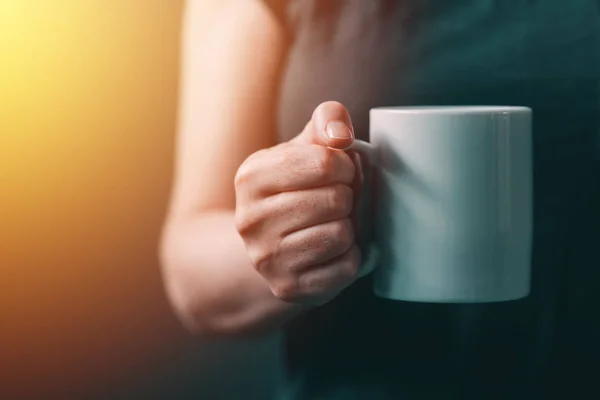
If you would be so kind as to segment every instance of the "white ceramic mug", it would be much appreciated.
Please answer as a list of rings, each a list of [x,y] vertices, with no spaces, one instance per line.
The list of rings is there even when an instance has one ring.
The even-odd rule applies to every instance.
[[[356,140],[352,148],[366,155],[374,166],[376,178],[375,197],[375,236],[371,250],[367,250],[365,272],[374,269],[374,292],[381,297],[397,300],[428,302],[489,302],[513,300],[527,296],[530,290],[532,227],[532,159],[531,109],[524,107],[500,106],[430,106],[426,107],[389,107],[375,108],[370,111],[370,143]]]

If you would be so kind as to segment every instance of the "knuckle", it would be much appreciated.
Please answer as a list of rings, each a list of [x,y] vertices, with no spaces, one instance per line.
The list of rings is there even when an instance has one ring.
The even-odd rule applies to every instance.
[[[348,154],[345,154],[344,161],[345,164],[344,167],[348,172],[349,177],[353,177],[359,172],[355,163]]]
[[[256,271],[263,275],[270,269],[271,262],[273,258],[273,253],[270,251],[260,246],[253,246],[248,248],[248,254],[251,262],[253,266]]]
[[[359,276],[361,263],[360,259],[360,255],[357,246],[355,246],[347,253],[349,253],[344,262],[343,269],[345,277],[349,280],[353,281]]]
[[[357,154],[353,152],[349,154],[349,153],[344,152],[343,154],[342,152],[343,157],[340,157],[340,167],[344,169],[347,173],[349,175],[354,175],[356,172],[356,167],[357,167],[356,163],[354,159],[354,154]]]
[[[249,155],[242,163],[238,168],[235,175],[234,180],[234,184],[236,188],[244,185],[252,181],[256,176],[260,176],[259,170],[264,163],[260,160],[264,160],[267,155],[268,149],[261,149]]]
[[[330,198],[330,202],[329,206],[335,210],[340,210],[344,216],[348,216],[351,213],[353,205],[353,193],[352,189],[348,186],[343,184],[338,184],[331,187]]]
[[[354,243],[354,239],[353,232],[350,220],[346,218],[343,220],[338,220],[330,223],[327,229],[326,238],[318,247],[318,252],[323,257],[333,258],[343,255]]]
[[[249,234],[253,231],[253,229],[256,225],[256,221],[252,218],[245,208],[237,207],[235,213],[234,220],[236,229],[241,236],[243,237]]]
[[[236,210],[234,217],[235,227],[238,233],[243,236],[247,231],[249,225],[246,216],[245,212],[243,211],[238,207]]]
[[[272,286],[271,290],[273,295],[281,300],[289,302],[293,302],[297,300],[299,296],[299,286],[297,282],[293,280],[289,280],[291,281],[282,282]]]
[[[350,248],[354,241],[354,233],[351,221],[347,218],[336,221],[332,224],[331,235],[338,247],[345,251]]]
[[[328,149],[318,146],[319,150],[317,156],[316,154],[315,168],[319,176],[325,179],[327,179],[331,177],[335,167],[335,153]]]
[[[360,264],[355,260],[351,260],[353,261],[348,262],[344,269],[345,273],[345,277],[348,281],[352,281],[356,280],[359,275],[360,268]]]
[[[242,187],[245,184],[250,180],[253,174],[253,169],[251,164],[250,159],[248,159],[240,165],[238,169],[234,178],[234,184],[236,188]]]
[[[335,281],[335,277],[332,277],[327,274],[317,272],[302,277],[303,279],[303,298],[302,300],[308,303],[314,303],[329,297],[332,294],[337,292],[339,288]]]

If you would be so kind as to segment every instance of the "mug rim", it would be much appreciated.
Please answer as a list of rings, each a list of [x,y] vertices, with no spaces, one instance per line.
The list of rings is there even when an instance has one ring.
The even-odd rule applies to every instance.
[[[524,106],[500,105],[441,105],[437,106],[433,105],[424,105],[422,106],[416,105],[410,106],[381,106],[371,108],[371,111],[380,111],[404,114],[473,114],[512,113],[531,113],[531,108]]]

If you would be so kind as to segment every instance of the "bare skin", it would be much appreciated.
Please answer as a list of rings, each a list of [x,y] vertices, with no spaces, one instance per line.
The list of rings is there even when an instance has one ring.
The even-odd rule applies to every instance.
[[[361,253],[354,242],[355,222],[353,205],[361,184],[360,162],[351,154],[344,151],[353,142],[353,128],[347,110],[337,102],[325,102],[318,107],[302,132],[289,142],[277,144],[272,124],[276,87],[286,50],[283,30],[261,1],[211,0],[191,0],[188,5],[184,31],[182,84],[176,166],[171,203],[161,242],[161,260],[167,294],[176,313],[190,331],[207,336],[253,335],[274,331],[306,309],[328,302],[358,278]]]

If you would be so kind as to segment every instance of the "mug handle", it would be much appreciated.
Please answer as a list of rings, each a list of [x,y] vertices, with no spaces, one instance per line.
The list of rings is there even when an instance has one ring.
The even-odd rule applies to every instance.
[[[375,146],[368,142],[361,140],[355,139],[352,145],[346,150],[352,150],[357,152],[364,156],[368,159],[370,166],[376,168],[378,164],[376,156]],[[379,257],[379,251],[375,245],[371,244],[368,249],[366,257],[360,269],[359,278],[366,276],[374,270],[377,264]]]

